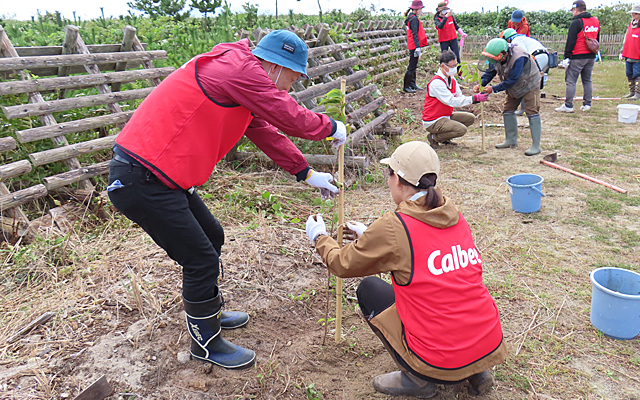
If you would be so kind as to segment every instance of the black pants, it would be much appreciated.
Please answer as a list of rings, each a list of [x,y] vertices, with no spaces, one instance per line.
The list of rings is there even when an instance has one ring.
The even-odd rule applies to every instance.
[[[407,72],[408,73],[414,74],[416,72],[418,63],[419,61],[419,57],[415,57],[415,50],[410,50],[410,58],[406,73]]]
[[[110,163],[109,185],[118,179],[124,186],[108,192],[111,202],[121,213],[144,229],[161,248],[183,268],[183,296],[189,301],[196,302],[211,299],[217,294],[217,281],[219,273],[219,256],[224,240],[224,232],[222,227],[196,193],[190,194],[183,190],[172,190],[162,183],[146,168],[113,159]]]
[[[443,52],[446,50],[451,50],[456,56],[457,62],[460,63],[461,61],[460,56],[460,52],[458,43],[458,39],[457,38],[449,41],[440,42],[439,45],[440,43],[441,52]]]
[[[357,289],[357,298],[362,312],[368,321],[395,303],[395,296],[393,286],[377,277],[369,276],[362,280]],[[419,378],[426,381],[441,384],[451,384],[464,381],[465,379],[458,381],[444,381],[426,376],[417,372],[405,362],[382,335],[378,335],[383,342],[385,348],[395,354],[391,354],[392,358],[403,368]],[[371,325],[370,323],[371,329],[378,329]]]

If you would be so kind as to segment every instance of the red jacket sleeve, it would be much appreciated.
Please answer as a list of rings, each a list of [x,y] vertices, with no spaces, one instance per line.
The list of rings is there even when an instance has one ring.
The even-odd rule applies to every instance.
[[[278,165],[291,174],[295,175],[309,166],[306,160],[299,149],[294,145],[288,137],[279,133],[277,129],[261,118],[255,116],[244,135],[250,140],[271,159]]]
[[[333,133],[333,122],[328,116],[312,112],[301,106],[285,91],[278,90],[261,65],[260,61],[249,51],[248,47],[244,50],[242,41],[228,46],[236,48],[213,61],[200,63],[198,74],[203,89],[214,101],[224,104],[238,104],[249,110],[257,117],[276,127],[287,135],[313,140],[321,140]]]

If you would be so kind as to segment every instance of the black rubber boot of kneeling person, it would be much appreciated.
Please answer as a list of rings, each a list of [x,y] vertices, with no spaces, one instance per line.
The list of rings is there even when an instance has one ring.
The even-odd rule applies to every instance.
[[[191,355],[195,358],[230,369],[240,369],[252,366],[255,361],[255,355],[253,351],[234,344],[221,337],[222,307],[222,298],[219,294],[212,299],[200,302],[191,302],[183,299],[188,329],[191,337]],[[244,319],[236,320],[237,315],[232,315],[232,319],[228,320],[229,326],[236,325]],[[245,325],[247,320],[239,326]]]

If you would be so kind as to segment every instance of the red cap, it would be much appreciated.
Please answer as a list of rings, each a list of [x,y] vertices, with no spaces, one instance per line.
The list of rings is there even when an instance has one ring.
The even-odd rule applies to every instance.
[[[420,9],[424,8],[424,6],[421,0],[413,0],[412,3],[412,5],[408,8],[413,9]]]

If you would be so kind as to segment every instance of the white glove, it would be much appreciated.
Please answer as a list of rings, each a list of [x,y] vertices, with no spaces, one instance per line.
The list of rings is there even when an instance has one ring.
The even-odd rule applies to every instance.
[[[317,220],[314,220],[314,215],[310,215],[306,223],[306,232],[311,241],[315,243],[316,239],[321,235],[327,235],[326,227],[321,214],[317,214]]]
[[[310,169],[309,174],[306,180],[308,184],[315,187],[320,188],[321,194],[322,199],[324,200],[330,197],[334,197],[338,194],[340,190],[335,186],[330,183],[334,181],[333,176],[329,173],[320,172]]]
[[[346,224],[349,229],[354,232],[355,232],[358,238],[362,235],[367,228],[367,226],[360,222],[354,221],[348,221]]]
[[[329,137],[332,138],[332,145],[334,148],[338,148],[338,147],[346,142],[346,134],[347,132],[346,127],[344,123],[340,121],[335,121],[336,123],[336,130],[332,136]]]
[[[619,55],[619,59],[620,61],[624,61],[624,58],[621,52]]]
[[[414,52],[414,57],[420,57],[421,55],[421,48],[416,48]]]
[[[568,67],[570,63],[570,59],[568,58],[566,58],[562,60],[561,64],[563,68],[567,68]]]

